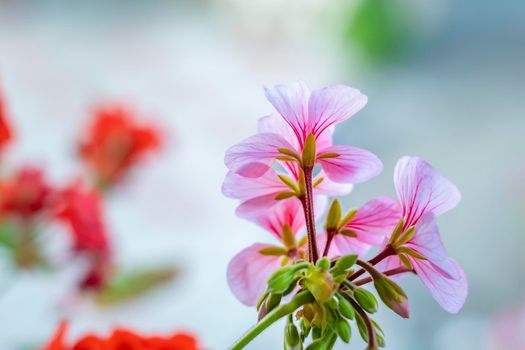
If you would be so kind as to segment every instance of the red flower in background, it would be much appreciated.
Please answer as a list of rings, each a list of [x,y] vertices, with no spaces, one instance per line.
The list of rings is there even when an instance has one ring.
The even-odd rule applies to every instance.
[[[12,178],[0,181],[0,213],[7,214],[18,215],[25,219],[29,219],[32,216],[41,212],[46,209],[49,203],[49,198],[52,191],[46,180],[43,172],[41,169],[29,166],[25,166],[20,169]]]
[[[137,123],[135,114],[130,110],[122,106],[110,106],[97,109],[94,114],[94,120],[85,138],[80,144],[80,154],[89,169],[96,178],[99,185],[105,186],[110,185],[121,179],[126,172],[140,161],[146,155],[160,146],[160,136],[158,130],[150,126],[142,126]]]
[[[109,239],[103,216],[102,203],[99,195],[96,190],[83,187],[80,183],[76,183],[61,191],[58,196],[58,218],[70,226],[71,232],[73,239],[73,251],[88,258],[90,264],[90,268],[81,286],[84,288],[96,288],[102,286],[106,280],[110,268],[111,252]]]
[[[67,328],[67,323],[63,321],[52,338],[41,350],[142,350],[199,350],[198,340],[192,335],[184,333],[178,333],[168,336],[144,336],[129,330],[119,328],[113,331],[109,337],[101,337],[90,334],[83,337],[70,346],[66,345],[64,339]]]
[[[1,93],[0,96],[0,152],[4,148],[7,143],[11,140],[12,136],[12,132],[9,125],[7,121],[7,114],[4,101],[3,100]]]

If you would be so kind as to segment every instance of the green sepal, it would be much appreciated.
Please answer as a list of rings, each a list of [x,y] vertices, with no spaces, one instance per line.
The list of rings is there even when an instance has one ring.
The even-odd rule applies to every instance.
[[[334,199],[336,200],[333,200],[330,206],[326,219],[326,232],[335,231],[339,228],[342,212],[341,205],[339,201],[340,200]]]
[[[302,163],[303,167],[307,168],[311,168],[315,165],[316,153],[316,142],[315,137],[311,132],[306,138],[303,145],[302,158]]]

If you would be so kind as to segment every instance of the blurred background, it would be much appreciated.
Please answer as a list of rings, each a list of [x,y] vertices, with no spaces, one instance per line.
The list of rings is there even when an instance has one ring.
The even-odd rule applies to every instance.
[[[225,172],[223,157],[225,149],[255,131],[257,118],[273,111],[262,92],[262,86],[304,80],[312,89],[337,82],[360,88],[369,98],[368,107],[336,129],[336,142],[370,149],[384,161],[385,171],[371,182],[358,186],[344,201],[345,206],[357,206],[376,194],[394,195],[392,173],[396,160],[403,155],[420,155],[453,180],[463,192],[461,206],[440,218],[442,236],[449,251],[467,271],[471,292],[465,307],[457,317],[444,312],[414,277],[402,282],[410,297],[412,318],[405,322],[383,308],[378,317],[386,334],[387,349],[464,350],[524,349],[523,340],[515,339],[513,347],[499,345],[501,322],[510,318],[525,323],[525,313],[513,315],[525,304],[525,115],[525,2],[513,0],[504,3],[469,0],[332,0],[279,0],[257,1],[227,0],[110,0],[102,1],[0,0],[0,83],[16,137],[5,154],[4,167],[30,163],[44,167],[52,181],[59,183],[78,171],[74,145],[87,126],[91,110],[98,104],[115,101],[133,106],[143,118],[161,126],[165,141],[161,152],[136,171],[106,201],[106,216],[121,265],[176,264],[180,272],[177,279],[138,300],[104,309],[91,302],[71,297],[67,287],[73,284],[74,265],[53,274],[41,272],[15,273],[2,261],[0,275],[0,349],[15,350],[44,341],[63,317],[71,320],[71,337],[90,331],[106,332],[117,324],[148,332],[192,329],[208,349],[225,349],[256,320],[256,311],[240,304],[229,291],[225,277],[227,263],[234,254],[254,241],[272,242],[268,233],[234,216],[235,202],[222,196],[220,190]],[[248,349],[281,348],[282,327],[280,323],[259,337]],[[352,346],[339,348],[362,349],[356,335]]]

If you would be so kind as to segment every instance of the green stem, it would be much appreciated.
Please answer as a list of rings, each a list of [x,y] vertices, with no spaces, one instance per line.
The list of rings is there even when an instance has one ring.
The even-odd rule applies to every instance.
[[[308,291],[304,291],[297,294],[289,303],[281,305],[270,312],[230,347],[229,350],[238,350],[242,349],[267,328],[275,322],[287,315],[293,313],[297,309],[303,305],[314,301],[313,297]]]

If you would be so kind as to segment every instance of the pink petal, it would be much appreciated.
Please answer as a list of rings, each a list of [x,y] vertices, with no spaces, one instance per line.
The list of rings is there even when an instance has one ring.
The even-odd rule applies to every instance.
[[[289,143],[280,135],[272,133],[261,133],[250,137],[235,145],[228,149],[225,156],[225,164],[230,170],[242,176],[253,178],[261,176],[269,170],[275,158],[283,155],[277,149],[282,148],[293,149],[293,146]]]
[[[358,90],[350,87],[339,85],[326,87],[312,92],[309,101],[308,108],[309,122],[310,130],[317,136],[322,134],[324,130],[334,124],[345,120],[351,117],[365,106],[367,102],[367,97]]]
[[[317,234],[316,240],[318,247],[320,255],[321,254],[323,253],[326,246],[326,241],[327,237],[326,233],[322,233],[318,235]],[[340,252],[336,245],[332,242],[330,246],[329,251],[327,255],[330,259],[331,258],[344,255],[344,253]]]
[[[398,202],[389,197],[383,196],[369,201],[359,208],[356,215],[345,227],[357,233],[357,239],[364,243],[372,245],[378,245],[384,242],[386,236],[390,234],[401,218],[401,209]],[[348,240],[353,238],[346,237]]]
[[[426,212],[432,212],[437,216],[451,209],[457,205],[461,198],[461,194],[455,185],[449,180],[434,169],[430,164],[419,158],[405,156],[399,160],[396,166],[394,176],[394,182],[398,196],[402,205],[403,213],[405,217],[405,226],[408,227],[415,224]]]
[[[450,259],[450,263],[456,270],[455,275],[459,276],[454,279],[448,278],[439,271],[434,264],[427,260],[418,260],[410,258],[418,276],[428,289],[436,301],[447,311],[454,314],[459,312],[463,306],[466,300],[468,292],[468,284],[466,276],[464,272],[454,259]]]
[[[291,127],[295,135],[301,146],[307,135],[308,117],[308,103],[310,92],[307,86],[301,82],[300,82],[289,85],[276,85],[273,89],[265,88],[265,94],[268,100]]]
[[[359,240],[355,238],[352,238],[339,234],[333,237],[332,246],[335,246],[337,250],[341,255],[356,254],[364,256],[372,246]]]
[[[275,171],[271,170],[256,178],[247,178],[237,174],[232,171],[228,172],[222,185],[222,193],[227,197],[245,200],[270,194],[276,195],[277,194],[284,191],[288,191],[289,189],[278,177],[277,173]]]
[[[329,127],[323,132],[320,135],[316,136],[316,149],[319,150],[329,147],[333,145],[333,134],[335,130],[335,126],[333,125]]]
[[[405,267],[397,255],[393,255],[382,260],[382,261],[375,265],[375,266],[379,271],[384,272],[391,270],[393,270]],[[408,273],[391,276],[391,278],[395,279],[405,275],[409,273],[410,272],[406,272]]]
[[[245,219],[252,220],[260,215],[264,215],[267,211],[271,209],[281,201],[275,200],[276,194],[269,194],[249,199],[243,202],[237,207],[236,211],[236,215],[240,217]]]
[[[420,219],[417,224],[415,233],[413,237],[406,245],[408,247],[415,250],[428,259],[434,266],[434,268],[447,278],[458,278],[456,266],[451,261],[441,239],[438,227],[433,213],[429,212]]]
[[[283,257],[269,256],[263,255],[259,253],[261,249],[268,247],[271,245],[257,243],[239,252],[230,262],[227,271],[227,278],[230,289],[237,299],[247,306],[254,306],[266,288],[266,284],[268,279],[273,272],[280,267],[280,262]]]
[[[253,221],[270,232],[275,234],[279,239],[281,236],[282,230],[285,225],[289,225],[295,235],[304,228],[305,224],[303,209],[299,199],[295,198],[288,199],[279,201],[279,203],[268,210],[264,211],[260,215],[253,218]]]
[[[336,153],[340,155],[335,158],[323,158],[318,161],[326,174],[331,180],[341,183],[360,183],[378,175],[382,171],[383,167],[382,162],[372,153],[359,148],[348,146],[338,145],[325,148],[321,151],[324,153]]]
[[[331,180],[327,177],[323,170],[315,177],[314,182],[321,178],[323,178],[321,183],[315,187],[314,192],[320,194],[333,197],[346,195],[350,193],[353,189],[353,184],[347,183],[338,183]]]
[[[272,114],[261,118],[258,121],[258,133],[274,133],[279,135],[292,145],[296,151],[299,150],[299,142],[295,134],[290,126],[281,116],[276,114]]]

